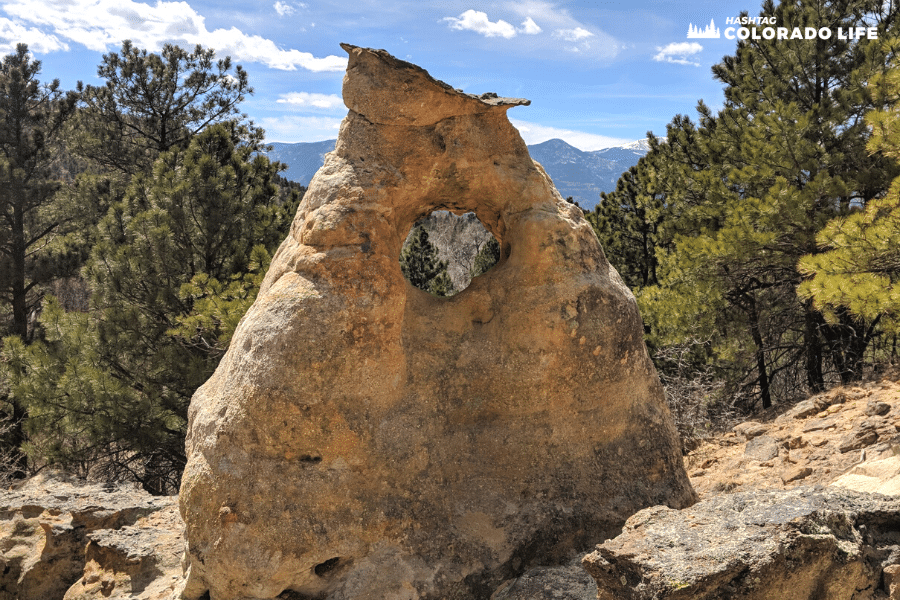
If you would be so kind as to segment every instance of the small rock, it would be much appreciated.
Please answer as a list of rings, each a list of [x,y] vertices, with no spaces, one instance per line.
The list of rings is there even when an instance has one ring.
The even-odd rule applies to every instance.
[[[900,495],[900,456],[890,456],[887,458],[867,461],[858,464],[832,482],[832,486],[841,487],[867,493],[874,493],[893,496]]]
[[[816,431],[820,431],[836,427],[838,423],[835,418],[822,418],[808,422],[803,428],[803,432],[806,433]]]
[[[767,432],[768,428],[764,425],[757,422],[749,421],[737,425],[733,429],[733,431],[738,434],[743,436],[745,439],[749,440],[762,435]]]
[[[878,438],[878,432],[871,428],[860,428],[843,439],[838,448],[841,453],[845,453],[850,451],[864,448],[874,443]]]
[[[793,436],[788,439],[784,442],[784,446],[788,449],[796,449],[804,447],[808,444],[807,440],[801,435]]]
[[[803,419],[816,414],[820,412],[828,403],[821,398],[811,398],[797,404],[789,413],[796,419]]]
[[[597,587],[592,577],[578,564],[571,564],[557,567],[538,567],[530,569],[517,579],[505,582],[490,596],[490,600],[595,600],[597,596]]]
[[[869,416],[883,416],[891,411],[891,405],[885,402],[872,400],[867,403],[865,410],[864,408],[864,413]]]
[[[811,475],[813,471],[811,467],[805,466],[807,467],[796,467],[785,472],[781,477],[783,483],[785,484],[803,479]]]
[[[776,440],[769,436],[759,436],[747,442],[744,454],[747,457],[763,462],[769,461],[777,457],[779,453],[779,446]]]

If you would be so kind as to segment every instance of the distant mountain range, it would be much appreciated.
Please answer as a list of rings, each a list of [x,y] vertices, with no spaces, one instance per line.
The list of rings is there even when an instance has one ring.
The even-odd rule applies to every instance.
[[[599,201],[599,193],[613,191],[622,172],[634,165],[649,151],[647,140],[640,140],[621,146],[588,152],[582,151],[559,139],[552,139],[545,142],[528,146],[531,156],[543,166],[563,197],[572,196],[584,209],[593,209]],[[336,139],[319,142],[305,143],[270,143],[272,150],[267,154],[270,158],[287,164],[288,168],[282,175],[305,186],[309,184],[314,174],[323,165],[325,153],[333,151]]]

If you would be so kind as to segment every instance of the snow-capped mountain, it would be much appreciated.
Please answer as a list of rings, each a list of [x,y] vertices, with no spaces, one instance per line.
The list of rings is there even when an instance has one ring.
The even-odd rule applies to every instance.
[[[572,196],[584,209],[593,209],[599,201],[599,193],[613,191],[620,175],[647,153],[650,147],[645,139],[620,146],[589,152],[582,151],[559,139],[552,139],[545,142],[528,146],[531,156],[542,165],[563,197]],[[307,185],[324,160],[324,154],[334,149],[336,139],[311,143],[271,143],[272,149],[268,154],[269,158],[288,164],[288,169],[281,174],[288,179]]]

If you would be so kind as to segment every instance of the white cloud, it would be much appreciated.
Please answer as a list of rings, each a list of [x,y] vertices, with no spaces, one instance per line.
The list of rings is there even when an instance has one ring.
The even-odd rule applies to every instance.
[[[262,118],[257,123],[267,131],[265,137],[267,142],[312,142],[333,139],[338,136],[341,119],[321,117],[295,116]]]
[[[510,119],[511,123],[518,129],[525,142],[530,145],[540,143],[552,139],[561,139],[573,146],[583,151],[590,151],[622,145],[634,141],[629,139],[617,138],[573,130],[561,129],[523,121],[515,119]]]
[[[277,1],[273,6],[277,13],[281,16],[288,16],[296,12],[295,8],[289,4],[279,1]]]
[[[493,22],[490,21],[486,13],[469,9],[457,17],[447,17],[442,20],[449,22],[449,28],[456,30],[470,30],[488,37],[502,37],[508,39],[515,37],[516,33],[515,27],[506,21],[500,20]]]
[[[32,53],[46,53],[56,51],[69,51],[69,46],[51,34],[47,34],[35,28],[28,28],[21,24],[4,18],[0,18],[0,52],[5,54],[14,52],[18,43],[26,43]]]
[[[13,0],[2,5],[7,14],[25,22],[52,29],[50,37],[59,36],[99,52],[119,47],[123,40],[130,39],[138,47],[158,52],[166,42],[192,47],[197,44],[215,49],[220,56],[229,55],[237,61],[257,62],[280,70],[343,71],[348,59],[336,56],[316,57],[310,53],[292,49],[287,50],[280,48],[272,41],[257,35],[249,35],[236,28],[209,30],[205,27],[204,18],[185,2],[158,0],[155,5],[128,0],[69,0],[62,2],[47,2],[43,0]]]
[[[488,37],[502,37],[506,39],[511,39],[520,33],[531,35],[542,33],[542,29],[531,17],[527,17],[518,28],[501,19],[495,22],[491,22],[486,13],[469,9],[457,17],[446,17],[442,20],[448,22],[451,29],[458,30],[469,30]]]
[[[665,62],[688,65],[700,66],[700,63],[688,59],[687,57],[701,52],[704,48],[699,43],[693,42],[678,42],[669,44],[664,47],[657,47],[658,53],[653,58],[654,61]]]
[[[571,16],[567,9],[559,7],[552,3],[541,0],[508,0],[502,4],[503,9],[523,17],[534,19],[555,28],[573,28],[583,25]]]
[[[530,16],[523,21],[521,26],[518,31],[521,33],[528,34],[532,35],[537,34],[542,32],[542,30],[534,21]]]
[[[572,29],[559,29],[554,31],[553,35],[566,41],[575,42],[594,36],[593,33],[581,27],[577,27]]]
[[[338,107],[344,107],[342,97],[333,94],[329,95],[319,93],[299,92],[293,92],[285,94],[281,94],[276,103],[288,104],[301,107],[307,107],[328,109]]]

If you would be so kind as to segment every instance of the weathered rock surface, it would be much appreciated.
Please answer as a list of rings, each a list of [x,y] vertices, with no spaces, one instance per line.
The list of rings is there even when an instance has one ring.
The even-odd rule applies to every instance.
[[[183,551],[182,524],[176,510],[176,498],[153,497],[130,484],[116,485],[89,484],[53,472],[30,479],[16,489],[0,491],[0,598],[23,600],[98,600],[102,598],[160,600],[170,594],[181,577],[180,556]],[[164,525],[147,532],[139,546],[135,546],[132,531],[141,529],[143,524],[159,519],[166,515]],[[135,560],[156,565],[161,568],[145,569],[142,577],[133,577]]]
[[[895,496],[900,496],[900,457],[896,456],[864,461],[833,481],[832,485],[863,492],[867,492]]]
[[[597,600],[597,586],[592,578],[581,565],[579,558],[567,564],[549,567],[538,567],[531,569],[516,579],[505,582],[491,595],[490,600]]]
[[[678,440],[642,339],[642,325],[634,299],[607,261],[582,212],[562,199],[506,117],[506,110],[527,101],[463,94],[384,52],[344,46],[350,56],[343,94],[349,110],[335,148],[310,185],[288,237],[275,256],[256,301],[242,321],[219,368],[192,400],[187,447],[189,457],[180,497],[189,549],[190,577],[184,595],[194,599],[209,590],[212,600],[274,597],[286,589],[303,598],[351,599],[488,598],[500,584],[534,565],[553,564],[611,534],[637,509],[656,504],[687,506],[696,499],[682,467]],[[401,276],[398,261],[401,243],[415,221],[435,210],[472,211],[501,244],[501,263],[449,300],[413,289]]]
[[[900,499],[854,492],[837,488],[803,487],[785,491],[750,491],[708,498],[683,511],[658,506],[641,511],[629,519],[621,535],[598,546],[596,551],[584,558],[583,564],[598,583],[599,600],[759,600],[782,599],[803,600],[861,600],[887,597],[900,555]]]
[[[83,576],[67,591],[63,600],[170,600],[182,584],[182,560],[184,549],[183,529],[184,525],[179,514],[176,499],[168,498],[169,504],[158,511],[137,520],[134,524],[117,529],[103,529],[87,534],[88,543],[84,553],[85,564]]]

